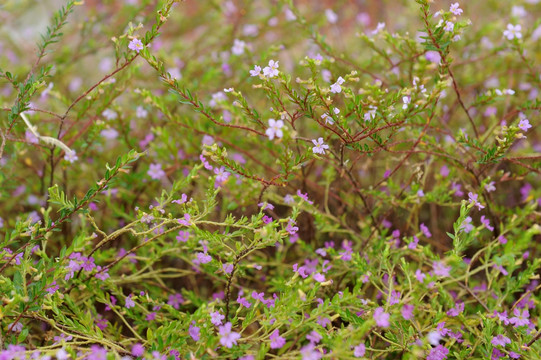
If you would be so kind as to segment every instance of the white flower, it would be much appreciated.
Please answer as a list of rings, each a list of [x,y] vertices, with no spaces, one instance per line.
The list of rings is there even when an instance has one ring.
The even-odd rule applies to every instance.
[[[329,23],[334,24],[338,21],[338,15],[331,9],[326,9],[325,14]]]
[[[521,29],[521,25],[516,25],[508,24],[507,26],[507,30],[505,30],[503,34],[508,40],[512,40],[515,38],[519,39],[522,38]]]
[[[279,66],[278,61],[270,60],[268,64],[268,66],[263,69],[263,75],[267,77],[272,78],[278,76],[279,73],[278,68]]]
[[[245,42],[241,40],[235,39],[234,42],[234,44],[231,50],[234,55],[242,55],[244,52],[246,47],[246,43]]]
[[[370,107],[369,105],[369,110],[363,115],[363,119],[366,121],[369,121],[374,119],[376,115],[377,107],[376,107],[372,105]]]
[[[248,71],[250,72],[250,76],[255,77],[255,76],[259,76],[261,72],[261,67],[257,65],[255,65],[253,70]]]
[[[179,69],[175,67],[176,68],[169,68],[167,71],[173,80],[174,79],[181,79],[182,77],[182,75]]]
[[[287,8],[286,7],[284,11],[286,20],[291,21],[292,21],[296,20],[296,16],[294,14],[291,9]]]
[[[269,127],[266,131],[266,135],[268,136],[271,141],[275,138],[273,137],[281,138],[283,137],[283,133],[282,128],[284,126],[284,122],[281,120],[269,119],[268,124],[269,122]]]
[[[337,108],[334,108],[333,111],[337,116],[340,112],[341,111]]]
[[[107,120],[112,120],[116,119],[118,115],[117,114],[116,112],[110,109],[107,109],[103,111],[102,114]]]
[[[141,106],[138,106],[136,110],[136,116],[139,118],[143,118],[147,117],[148,113],[148,111]]]
[[[372,31],[372,35],[376,35],[377,34],[385,28],[385,23],[383,22],[379,22],[375,30]]]
[[[64,160],[69,161],[71,163],[72,163],[78,160],[78,156],[77,156],[75,151],[73,149],[72,151],[66,152],[64,158]]]
[[[209,103],[210,107],[214,107],[218,105],[219,102],[227,100],[227,98],[225,94],[222,92],[220,91],[213,94],[212,97],[211,101]]]
[[[457,2],[458,3],[453,3],[450,7],[450,12],[457,16],[461,15],[463,12],[463,10],[459,8],[460,4]]]
[[[339,93],[342,91],[341,86],[345,81],[342,77],[339,77],[336,82],[332,85],[331,86],[330,91],[333,93]]]
[[[444,28],[444,31],[448,32],[452,32],[454,28],[454,23],[450,22],[451,21],[446,21]]]
[[[409,105],[411,102],[411,98],[408,96],[404,96],[402,99],[403,103],[403,107],[401,108],[406,109],[407,109]]]
[[[328,113],[324,113],[321,117],[325,121],[326,125],[327,123],[331,125],[335,124],[333,119]]]
[[[329,147],[328,145],[324,144],[323,138],[321,137],[316,141],[317,140],[312,140],[313,144],[315,145],[312,149],[314,154],[325,154],[325,149],[328,149]]]

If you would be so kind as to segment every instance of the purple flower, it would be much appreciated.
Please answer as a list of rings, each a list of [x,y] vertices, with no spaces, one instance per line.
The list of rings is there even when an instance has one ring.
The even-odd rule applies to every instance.
[[[436,51],[427,51],[425,54],[425,58],[429,61],[433,63],[439,64],[441,60],[441,55]]]
[[[231,174],[224,169],[226,168],[222,166],[222,167],[213,169],[215,174],[216,174],[216,183],[220,185],[222,185],[226,182],[230,175]]]
[[[490,225],[490,220],[488,219],[483,215],[480,219],[481,222],[488,230],[493,231],[494,229],[495,228]]]
[[[311,343],[300,349],[300,353],[302,357],[302,360],[317,360],[321,359],[322,355],[321,352],[320,352],[315,349],[315,344]]]
[[[469,216],[467,217],[466,217],[462,223],[459,228],[463,230],[466,234],[467,233],[471,232],[474,228],[474,227],[471,222],[472,222],[472,218]]]
[[[52,294],[56,292],[59,288],[59,287],[56,282],[57,281],[53,281],[49,286],[49,287],[45,289],[49,294]]]
[[[135,306],[135,302],[132,299],[132,294],[131,294],[126,298],[125,302],[125,306],[127,309],[131,308]]]
[[[494,337],[493,337],[491,341],[492,345],[497,346],[499,345],[505,347],[506,345],[511,343],[511,340],[507,337],[503,335],[500,334]]]
[[[313,201],[310,201],[308,197],[308,196],[307,192],[306,194],[303,193],[299,190],[297,190],[297,195],[308,203],[312,205],[313,203]]]
[[[497,348],[493,348],[492,357],[491,355],[491,360],[497,360],[504,357],[506,355],[498,349]]]
[[[366,351],[366,347],[364,343],[362,343],[354,347],[354,356],[357,357],[362,357],[364,356]]]
[[[247,299],[243,297],[239,294],[237,299],[236,301],[243,306],[247,308],[250,308],[251,304]]]
[[[294,220],[290,219],[286,228],[286,230],[290,235],[294,235],[299,229],[297,226],[293,226],[296,224]]]
[[[137,52],[138,54],[144,47],[143,43],[139,40],[140,39],[135,38],[129,43],[128,47],[129,49]]]
[[[98,345],[92,345],[90,349],[91,353],[91,356],[89,355],[88,359],[97,360],[106,360],[107,354],[107,350],[104,348]]]
[[[524,309],[522,312],[517,308],[515,308],[513,312],[515,316],[509,319],[509,322],[514,325],[514,327],[526,326],[530,323],[529,318],[529,313],[528,309]]]
[[[459,303],[457,303],[455,307],[451,309],[446,313],[448,316],[455,317],[457,316],[464,311],[464,308],[465,306],[463,302]]]
[[[270,335],[269,339],[271,340],[270,347],[272,349],[277,349],[281,348],[285,345],[286,341],[284,337],[279,336],[279,330],[277,329]]]
[[[394,305],[399,303],[400,301],[401,293],[393,290],[390,295],[389,301],[389,305]]]
[[[401,312],[402,316],[405,320],[409,320],[413,319],[413,315],[414,307],[413,305],[406,304],[402,307]]]
[[[389,327],[390,323],[389,321],[390,315],[390,314],[384,312],[384,310],[382,307],[378,307],[374,312],[373,317],[376,322],[377,326],[384,327],[384,328]]]
[[[225,264],[222,265],[222,266],[224,273],[229,274],[231,274],[234,268],[233,264],[227,263]]]
[[[182,230],[178,232],[178,236],[176,236],[177,243],[178,242],[187,242],[189,238],[190,234],[188,231],[182,231]]]
[[[139,343],[137,343],[133,345],[131,351],[132,356],[139,357],[143,355],[145,351],[145,349],[143,345]]]
[[[183,296],[180,294],[173,294],[168,297],[168,301],[167,304],[178,310],[180,305],[184,302]]]
[[[306,339],[310,341],[310,343],[316,344],[319,343],[322,338],[322,337],[319,333],[314,330],[311,333],[306,336]]]
[[[162,169],[162,164],[158,163],[156,164],[150,164],[149,169],[147,173],[153,180],[158,180],[166,176],[165,172]]]
[[[483,209],[484,207],[478,200],[478,194],[475,194],[471,192],[468,193],[469,199],[469,203],[476,207],[479,210]]]
[[[435,348],[431,349],[430,354],[427,356],[426,360],[442,360],[446,359],[449,352],[449,349],[446,348],[441,345],[437,345]]]
[[[226,317],[219,312],[220,311],[216,311],[211,313],[210,312],[211,318],[211,323],[216,326],[218,326],[222,324],[222,320]]]
[[[414,249],[417,247],[419,240],[416,236],[413,236],[413,240],[408,244],[408,248],[413,250]]]
[[[195,321],[192,321],[192,322],[189,327],[189,331],[188,332],[194,341],[199,341],[200,337],[200,328],[196,326],[195,325]]]
[[[177,222],[182,225],[186,226],[190,226],[191,216],[187,213],[186,212],[183,219],[177,219]]]
[[[522,119],[521,119],[518,125],[518,127],[522,130],[526,132],[528,129],[532,127],[530,124],[528,119],[524,118]]]
[[[204,264],[208,263],[212,261],[212,257],[206,253],[200,252],[196,253],[197,260],[193,262],[197,262],[201,264]]]
[[[448,277],[450,274],[451,266],[445,266],[443,262],[439,261],[434,261],[433,264],[433,271],[434,275],[444,277]]]
[[[231,332],[232,325],[229,321],[224,325],[219,327],[220,343],[224,346],[228,348],[231,348],[232,346],[237,344],[237,340],[241,337],[239,333],[232,331]]]
[[[427,226],[423,223],[420,224],[420,229],[423,234],[428,238],[431,238],[432,235]]]

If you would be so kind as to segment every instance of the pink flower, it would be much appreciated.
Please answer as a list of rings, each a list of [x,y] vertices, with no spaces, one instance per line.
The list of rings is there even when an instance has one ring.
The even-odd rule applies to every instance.
[[[384,310],[382,307],[378,307],[374,312],[373,317],[376,322],[377,326],[384,327],[384,328],[389,327],[390,323],[389,321],[390,315],[390,314],[384,312]]]
[[[228,348],[231,348],[232,346],[237,344],[237,340],[241,337],[239,333],[232,331],[231,332],[232,325],[229,321],[224,325],[219,327],[220,343],[224,346]]]

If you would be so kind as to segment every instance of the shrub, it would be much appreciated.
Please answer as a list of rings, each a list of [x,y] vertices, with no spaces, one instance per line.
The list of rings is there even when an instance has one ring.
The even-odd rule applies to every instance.
[[[131,359],[245,359],[459,359],[540,358],[539,289],[541,141],[538,134],[541,30],[538,0],[441,4],[423,0],[388,3],[373,1],[359,7],[352,2],[266,1],[69,1],[52,14],[45,32],[35,23],[40,4],[7,2],[0,10],[3,19],[0,61],[0,99],[3,111],[0,129],[1,342],[0,359]],[[27,38],[41,32],[35,54]]]

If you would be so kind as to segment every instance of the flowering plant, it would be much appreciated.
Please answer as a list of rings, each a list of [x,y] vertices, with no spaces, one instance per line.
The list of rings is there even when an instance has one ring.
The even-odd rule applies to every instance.
[[[67,1],[53,14],[45,31],[31,22],[41,4],[8,1],[0,10],[0,103],[4,115],[0,121],[0,359],[382,359],[541,359],[540,302],[541,139],[539,135],[541,30],[539,0],[440,4],[425,0],[394,2],[366,1],[363,7],[346,1],[318,2],[283,0],[184,2],[175,0]],[[38,34],[36,55],[27,39]]]

